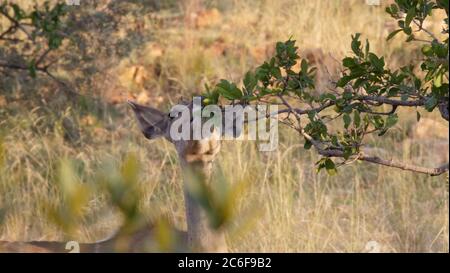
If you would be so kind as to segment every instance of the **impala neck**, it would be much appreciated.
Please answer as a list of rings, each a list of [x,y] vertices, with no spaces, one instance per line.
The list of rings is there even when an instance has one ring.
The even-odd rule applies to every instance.
[[[227,252],[227,247],[223,231],[217,230],[213,230],[210,226],[208,218],[205,211],[195,199],[195,193],[205,188],[203,186],[211,186],[211,175],[212,163],[200,161],[194,162],[187,162],[181,159],[184,178],[184,194],[186,210],[188,244],[191,249],[196,252]]]

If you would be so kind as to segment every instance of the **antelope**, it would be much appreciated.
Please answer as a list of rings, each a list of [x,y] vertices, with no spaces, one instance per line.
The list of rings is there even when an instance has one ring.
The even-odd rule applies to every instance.
[[[197,140],[174,139],[170,133],[171,127],[175,122],[192,123],[192,119],[184,120],[180,117],[170,117],[169,113],[165,113],[153,108],[128,101],[136,117],[140,130],[147,139],[164,138],[175,146],[179,159],[184,179],[184,190],[185,212],[187,224],[187,231],[175,230],[170,234],[178,239],[174,249],[178,251],[211,252],[228,252],[225,233],[222,229],[211,229],[206,213],[195,200],[188,190],[205,185],[210,186],[211,180],[212,164],[220,151],[221,145],[217,132],[213,132],[210,137],[203,137]],[[158,250],[155,233],[155,226],[151,223],[131,230],[123,229],[107,239],[91,243],[76,244],[75,252],[114,252],[123,250],[129,252],[141,252],[151,250]],[[0,242],[0,252],[68,252],[68,243],[54,241]],[[193,101],[187,105],[192,116]],[[240,134],[240,130],[236,130],[233,124],[234,134]]]
[[[202,138],[198,140],[175,140],[170,133],[171,126],[176,122],[180,122],[180,117],[171,118],[169,114],[150,107],[139,105],[133,102],[128,101],[135,114],[139,127],[144,135],[148,139],[154,139],[162,137],[174,145],[181,165],[184,182],[184,196],[187,226],[187,240],[188,248],[194,251],[205,252],[227,252],[228,250],[225,238],[225,233],[221,230],[213,230],[209,225],[206,213],[194,199],[189,192],[189,187],[197,187],[200,183],[210,186],[211,180],[212,163],[216,158],[221,148],[221,144],[217,134],[213,134],[207,138]],[[192,101],[188,106],[192,116]],[[192,120],[181,120],[181,122],[192,123]]]

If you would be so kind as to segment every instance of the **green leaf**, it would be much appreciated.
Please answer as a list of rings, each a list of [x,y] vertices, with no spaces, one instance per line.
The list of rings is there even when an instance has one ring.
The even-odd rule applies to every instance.
[[[265,63],[256,69],[256,77],[263,83],[266,88],[269,83],[270,77],[269,73],[270,69],[270,67],[269,65],[266,61]]]
[[[276,53],[279,55],[284,54],[282,53],[286,50],[286,46],[285,43],[281,42],[277,42],[276,45]]]
[[[366,39],[365,55],[366,57],[369,53],[370,49],[370,44],[368,39]]]
[[[312,111],[308,111],[307,115],[308,115],[309,120],[313,122],[315,121],[315,117],[317,113],[316,111],[310,110]]]
[[[331,143],[335,146],[339,146],[339,142],[337,137],[336,135],[332,135],[331,138]]]
[[[337,172],[337,170],[333,161],[329,158],[328,157],[325,161],[325,165],[326,171],[327,171],[329,175],[335,175]]]
[[[394,113],[394,114],[389,115],[386,120],[385,124],[385,128],[387,129],[393,127],[398,121],[398,115]]]
[[[353,97],[353,93],[349,91],[345,91],[343,94],[343,98],[346,100],[351,100]]]
[[[436,106],[438,102],[439,101],[435,98],[437,97],[432,96],[430,97],[429,97],[425,103],[425,107],[427,111],[432,112]]]
[[[231,83],[226,80],[221,80],[221,82],[215,86],[218,93],[227,99],[231,100],[240,99],[241,99],[243,95],[240,89],[233,83]]]
[[[345,160],[348,160],[353,153],[351,148],[348,148],[344,149],[344,151],[343,156]]]
[[[391,4],[391,11],[395,14],[397,14],[399,10],[398,11],[398,6],[394,4]]]
[[[407,37],[406,42],[410,42],[414,40],[415,38],[414,34],[412,34]]]
[[[12,6],[14,13],[14,18],[19,21],[24,17],[24,13],[22,9],[16,4],[12,4],[11,6]]]
[[[347,130],[348,128],[351,123],[351,116],[350,118],[349,114],[345,113],[343,116],[344,126]]]
[[[352,68],[356,66],[357,64],[354,58],[348,57],[347,57],[343,59],[342,63],[344,67]]]
[[[206,94],[201,95],[204,97],[203,103],[206,105],[208,105],[217,104],[219,99],[220,94],[219,93],[217,89],[211,90],[207,84],[205,84]]]
[[[301,62],[301,71],[305,73],[307,73],[308,67],[308,63],[304,58]]]
[[[352,76],[344,76],[340,79],[339,79],[336,85],[338,86],[336,87],[341,87],[341,88],[346,86],[353,78]]]
[[[419,122],[421,118],[421,115],[419,111],[417,111],[416,114],[417,122]]]
[[[394,31],[389,34],[386,40],[387,41],[391,40],[392,38],[400,32],[402,31],[402,29],[398,29]]]
[[[379,91],[380,90],[380,86],[376,85],[372,85],[374,86],[370,86],[366,88],[367,93],[372,94]]]
[[[352,39],[351,46],[352,50],[357,56],[361,56],[361,51],[360,46],[361,48],[361,41],[360,43],[359,39],[361,35],[360,33],[356,33],[354,37],[352,34]]]
[[[449,1],[447,0],[438,0],[436,1],[440,9],[441,8],[442,8],[447,11],[448,14],[449,8]]]
[[[271,72],[271,73],[276,79],[280,79],[282,76],[281,71],[279,67],[272,67]]]
[[[379,58],[374,54],[373,53],[369,53],[368,58],[369,56],[369,60],[372,65],[373,66],[379,71],[383,71],[385,63],[383,58]]]
[[[60,36],[56,35],[52,35],[49,37],[48,44],[50,49],[57,49],[62,43],[62,38]]]
[[[355,110],[354,113],[354,119],[353,117],[355,127],[357,128],[359,127],[361,123],[361,119],[360,114],[358,110]]]
[[[412,28],[410,27],[405,27],[403,30],[405,34],[410,35],[412,34]]]
[[[336,96],[333,94],[329,93],[325,93],[320,96],[320,100],[323,102],[327,100],[334,101],[336,101]]]
[[[440,73],[438,74],[434,77],[434,78],[433,82],[434,86],[439,88],[440,87],[442,86],[443,76],[443,75],[444,74]]]
[[[434,41],[433,44],[433,49],[435,54],[440,58],[448,58],[448,52],[449,54],[448,47],[448,46],[444,44],[441,44],[436,41]]]
[[[312,142],[308,140],[305,140],[304,147],[304,149],[309,150],[312,146]]]
[[[416,10],[415,6],[414,6],[410,8],[407,13],[405,20],[405,27],[409,27],[416,14]]]
[[[385,129],[381,130],[378,134],[378,136],[382,136],[385,135],[386,131],[387,133],[387,129]]]
[[[401,101],[407,101],[409,97],[409,94],[405,93],[401,95]]]
[[[391,87],[388,92],[388,97],[396,96],[400,90],[399,88],[395,87]]]
[[[35,78],[36,76],[36,66],[35,59],[32,59],[28,67],[29,73],[32,78]]]
[[[381,129],[384,125],[384,120],[378,115],[374,116],[373,116],[371,120],[370,120],[373,125],[374,125],[376,129]]]
[[[256,76],[253,72],[249,71],[250,72],[247,72],[244,78],[243,82],[246,90],[248,94],[252,94],[257,84],[257,80]]]

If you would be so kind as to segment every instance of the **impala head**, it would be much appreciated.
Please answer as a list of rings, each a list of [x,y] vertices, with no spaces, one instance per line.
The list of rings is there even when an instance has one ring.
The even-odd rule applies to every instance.
[[[194,98],[193,102],[186,104],[173,107],[171,113],[165,113],[150,107],[139,105],[133,102],[128,101],[136,116],[140,128],[146,138],[151,139],[162,137],[175,145],[185,176],[185,197],[186,217],[188,229],[187,234],[187,242],[189,247],[194,250],[221,252],[227,252],[227,247],[224,234],[221,230],[212,230],[207,217],[206,212],[201,209],[201,205],[194,197],[201,193],[201,184],[206,185],[210,183],[212,162],[220,151],[220,137],[215,123],[205,127],[210,129],[205,132],[202,130],[198,136],[198,125],[208,124],[208,120],[205,120],[196,114],[198,110],[202,110],[202,106],[198,109],[198,104],[194,103],[199,101]],[[178,134],[180,127],[183,135],[180,139]],[[219,107],[217,110],[222,111]]]
[[[139,127],[144,135],[148,139],[154,139],[163,137],[174,145],[181,159],[188,163],[197,162],[212,162],[220,150],[220,144],[219,135],[213,132],[210,137],[197,140],[192,140],[192,118],[187,119],[186,116],[180,115],[174,117],[169,114],[151,107],[143,106],[129,100],[128,102],[135,114]],[[187,139],[177,139],[171,136],[171,126],[176,123],[178,124],[182,123],[189,124],[191,138]],[[182,104],[189,109],[190,113],[189,117],[192,117],[192,103],[188,104]]]

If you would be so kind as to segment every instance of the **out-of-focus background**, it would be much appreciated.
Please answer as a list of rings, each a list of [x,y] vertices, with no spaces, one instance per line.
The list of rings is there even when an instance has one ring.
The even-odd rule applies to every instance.
[[[139,212],[149,218],[163,215],[180,228],[185,228],[181,175],[174,149],[164,140],[146,140],[139,131],[131,111],[125,104],[127,98],[165,110],[172,104],[204,91],[204,84],[213,85],[222,78],[239,81],[247,70],[254,68],[272,55],[276,41],[296,39],[301,57],[318,67],[316,87],[326,89],[341,69],[340,60],[350,53],[351,34],[359,32],[370,41],[374,52],[385,56],[388,66],[394,68],[416,62],[421,48],[413,43],[404,44],[405,36],[399,35],[387,43],[386,36],[396,28],[396,24],[383,9],[392,1],[380,0],[380,5],[369,5],[363,0],[241,0],[165,0],[81,1],[81,6],[72,6],[68,14],[70,38],[49,57],[55,59],[52,72],[83,96],[74,103],[66,87],[45,76],[30,78],[26,71],[10,71],[0,76],[0,240],[16,241],[39,240],[61,240],[68,237],[66,233],[49,216],[49,208],[61,206],[65,201],[56,185],[65,169],[58,168],[62,159],[70,162],[68,171],[76,182],[86,185],[96,184],[105,161],[117,167],[130,153],[135,155],[140,166],[137,180],[140,194]],[[315,172],[314,164],[319,158],[313,151],[303,150],[303,139],[287,128],[280,127],[279,147],[275,152],[261,153],[254,142],[225,141],[215,170],[230,183],[245,185],[234,206],[234,216],[228,226],[228,238],[233,252],[364,252],[369,241],[375,241],[385,252],[449,252],[449,215],[448,176],[432,177],[364,163],[357,163],[340,168],[336,176]],[[423,112],[421,121],[417,123],[415,111],[402,111],[396,128],[383,137],[370,137],[370,149],[378,154],[432,167],[448,161],[448,125],[436,115]],[[91,194],[82,209],[82,216],[70,233],[80,242],[96,241],[112,233],[121,225],[124,216],[108,202],[102,192]],[[426,27],[440,32],[442,19],[439,14]],[[18,56],[4,54],[0,41],[0,58],[14,61]],[[24,7],[33,5],[32,1],[14,1]],[[0,33],[6,22],[0,20]]]

